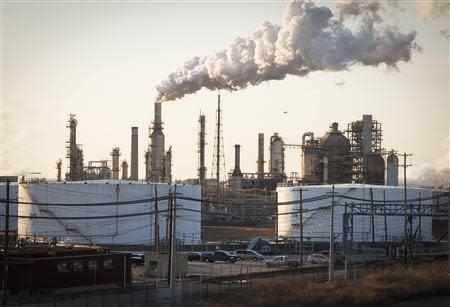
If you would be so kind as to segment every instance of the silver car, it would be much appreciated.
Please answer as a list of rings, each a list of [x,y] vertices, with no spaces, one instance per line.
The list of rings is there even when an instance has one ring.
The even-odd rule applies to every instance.
[[[322,254],[310,254],[307,261],[312,264],[324,264],[328,263],[328,257]]]
[[[234,255],[238,257],[242,260],[250,260],[259,261],[264,260],[264,256],[263,256],[255,251],[253,250],[236,250],[234,253]]]

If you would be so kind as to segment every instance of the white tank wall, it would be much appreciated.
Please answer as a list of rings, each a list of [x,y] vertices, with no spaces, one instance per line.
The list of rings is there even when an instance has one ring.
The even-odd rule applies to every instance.
[[[299,236],[299,214],[287,214],[283,215],[283,213],[294,212],[299,210],[299,204],[285,205],[279,203],[299,200],[298,186],[293,187],[278,187],[278,214],[282,213],[278,217],[278,235],[283,236]],[[372,185],[350,184],[340,184],[335,186],[335,192],[347,196],[366,199],[370,202],[370,188],[373,189],[374,200],[383,200],[383,190],[385,190],[386,196],[386,200],[400,200],[404,199],[404,192],[403,188],[399,187]],[[303,213],[303,228],[304,240],[321,241],[325,241],[329,240],[329,232],[330,208]],[[353,242],[372,242],[371,216],[354,216]],[[343,218],[345,202],[351,202],[351,200],[345,199],[335,195],[335,201],[343,206],[335,206],[334,211],[334,230],[337,242],[343,242]],[[404,228],[404,220],[403,216],[387,216],[388,240],[398,240],[403,236]],[[319,186],[303,186],[303,199],[305,199],[321,196],[327,193],[331,193],[331,185],[323,185]],[[431,217],[422,217],[421,220],[423,240],[432,240],[432,221]],[[384,216],[375,216],[375,241],[384,241]],[[422,198],[426,198],[431,197],[431,190],[427,189],[407,188],[407,195],[408,199],[418,198],[420,192]],[[331,198],[323,200],[304,203],[303,210],[329,206],[331,203]],[[413,217],[413,232],[419,224],[419,217]],[[422,205],[431,204],[431,200],[422,201]]]
[[[5,232],[5,222],[6,220],[4,216],[6,212],[6,203],[0,203],[0,217],[0,232]],[[18,197],[18,183],[10,183],[10,200],[16,201]],[[13,217],[9,217],[9,230],[13,232],[17,232],[18,227],[17,218]],[[18,208],[17,204],[10,202],[9,214],[14,216],[18,216]],[[6,189],[7,191],[6,183],[0,183],[0,199],[6,199]]]
[[[35,235],[50,238],[55,236],[61,241],[76,243],[116,244],[135,244],[154,245],[154,215],[145,215],[141,216],[106,219],[49,220],[19,218],[19,235]],[[145,199],[154,197],[155,186],[157,187],[158,197],[167,196],[170,188],[174,190],[175,185],[117,180],[105,181],[72,182],[62,183],[32,184],[20,184],[19,197],[21,201],[28,202],[59,203],[93,203],[116,202],[116,187],[119,187],[118,201]],[[20,216],[80,216],[115,215],[118,207],[118,215],[147,212],[154,211],[154,202],[147,203],[105,206],[78,206],[72,207],[51,205],[45,206],[36,206],[21,204],[18,211]],[[201,240],[201,213],[183,210],[177,210],[176,236],[180,243],[191,244],[199,244]],[[177,194],[183,196],[197,198],[201,197],[200,185],[177,185]],[[165,240],[167,212],[159,213],[160,240]],[[177,199],[178,207],[199,210],[201,206],[196,202]],[[167,200],[158,202],[158,210],[167,210]]]

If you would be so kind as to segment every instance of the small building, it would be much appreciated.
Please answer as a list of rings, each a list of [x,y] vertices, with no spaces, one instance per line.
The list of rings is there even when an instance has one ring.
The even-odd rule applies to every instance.
[[[107,285],[125,287],[131,283],[131,255],[128,253],[111,253],[106,250],[86,249],[70,249],[53,247],[45,249],[17,250],[10,251],[8,258],[7,290],[18,292],[44,290],[52,290],[60,288],[80,287],[102,285]],[[0,273],[2,273],[2,266]]]

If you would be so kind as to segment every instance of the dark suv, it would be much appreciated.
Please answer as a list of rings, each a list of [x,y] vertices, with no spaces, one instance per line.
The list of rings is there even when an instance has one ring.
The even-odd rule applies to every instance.
[[[202,253],[202,257],[203,261],[208,262],[222,261],[228,263],[233,263],[239,260],[239,257],[233,255],[225,251],[216,251],[214,252],[208,252]]]

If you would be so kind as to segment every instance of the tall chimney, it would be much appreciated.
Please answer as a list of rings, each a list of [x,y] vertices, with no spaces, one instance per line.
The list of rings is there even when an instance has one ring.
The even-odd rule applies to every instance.
[[[151,162],[150,168],[151,172],[150,177],[150,181],[155,182],[162,182],[165,180],[164,175],[165,170],[163,166],[165,155],[165,138],[163,132],[161,114],[161,103],[154,103],[154,119],[151,134],[150,132],[151,143],[150,147],[151,151]]]
[[[242,178],[243,176],[240,169],[240,145],[235,144],[235,165],[231,178],[231,187],[232,189],[235,193],[235,197],[239,197],[240,190],[242,189]]]
[[[124,180],[128,180],[128,164],[126,160],[123,160],[122,163],[122,178],[120,179]]]
[[[241,174],[240,165],[240,145],[236,144],[235,147],[235,166],[233,171],[233,175],[239,175]]]
[[[116,148],[113,148],[111,153],[112,159],[112,179],[117,180],[119,179],[119,161],[120,151],[119,147],[114,147]]]
[[[138,180],[138,127],[132,127],[131,130],[132,133],[131,138],[131,165],[130,176],[130,180]]]
[[[264,173],[264,133],[259,133],[258,136],[258,151],[257,170],[257,178],[259,179],[263,179]]]

